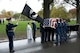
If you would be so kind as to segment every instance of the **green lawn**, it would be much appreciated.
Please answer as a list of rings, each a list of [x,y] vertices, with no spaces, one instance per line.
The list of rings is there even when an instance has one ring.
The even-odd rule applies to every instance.
[[[32,21],[19,21],[19,23],[17,24],[19,24],[15,29],[15,36],[17,39],[26,38],[27,34],[26,36],[26,27],[28,22],[32,23]],[[6,20],[4,24],[0,24],[0,39],[2,39],[7,38],[6,34],[5,27],[7,23]],[[39,28],[39,23],[36,22],[37,28]],[[39,35],[40,34],[38,29],[37,31],[37,35]],[[14,24],[18,21],[14,21],[13,24]],[[32,25],[31,24],[31,26],[32,26]]]
[[[71,21],[67,23],[71,25],[76,24],[76,21]]]
[[[33,21],[19,21],[19,25],[15,28],[15,38],[17,39],[26,38],[27,34],[26,36],[26,27],[28,22],[32,23],[31,22]],[[0,39],[4,39],[7,38],[6,34],[5,27],[7,23],[6,20],[4,24],[0,24]],[[75,21],[71,21],[71,22],[68,23],[70,24],[76,24],[76,22]],[[41,35],[40,34],[39,29],[37,31],[37,36]],[[37,28],[39,28],[39,22],[38,24],[36,21]],[[15,24],[17,21],[12,22]]]

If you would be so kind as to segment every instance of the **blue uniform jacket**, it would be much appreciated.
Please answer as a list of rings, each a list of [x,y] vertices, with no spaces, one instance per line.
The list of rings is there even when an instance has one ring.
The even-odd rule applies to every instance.
[[[6,25],[6,30],[7,36],[14,36],[13,28],[17,26],[18,25],[16,25],[9,23]]]
[[[32,23],[33,27],[33,30],[36,30],[36,24],[34,23]]]
[[[60,33],[61,31],[61,23],[56,23],[56,32]]]

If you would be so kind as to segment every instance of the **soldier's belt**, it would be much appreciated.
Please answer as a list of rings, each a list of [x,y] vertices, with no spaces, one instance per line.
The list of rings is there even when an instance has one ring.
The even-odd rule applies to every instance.
[[[8,32],[13,32],[13,30],[9,30]]]

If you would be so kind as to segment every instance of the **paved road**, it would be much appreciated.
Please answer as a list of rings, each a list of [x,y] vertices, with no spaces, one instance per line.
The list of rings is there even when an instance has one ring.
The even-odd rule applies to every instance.
[[[43,44],[39,43],[42,41],[40,41],[40,37],[36,38],[36,39],[35,43],[32,39],[31,41],[26,39],[14,41],[14,45],[15,53],[80,53],[80,39],[77,38],[76,32],[71,32],[71,36],[69,37],[72,39],[70,39],[65,43],[59,46],[55,46],[54,43],[55,42],[47,42]],[[4,43],[0,43],[0,53],[9,53],[8,42],[2,42]]]

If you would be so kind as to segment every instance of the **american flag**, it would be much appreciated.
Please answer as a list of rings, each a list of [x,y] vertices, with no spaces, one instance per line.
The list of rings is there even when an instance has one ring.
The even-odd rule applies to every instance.
[[[46,27],[50,27],[50,18],[46,18],[45,20],[44,18],[43,26]]]
[[[50,27],[55,29],[56,27],[55,26],[56,22],[56,18],[50,18]]]
[[[58,18],[46,18],[45,20],[44,18],[43,26],[46,27],[57,28],[55,27],[56,21],[56,19],[60,19]]]

